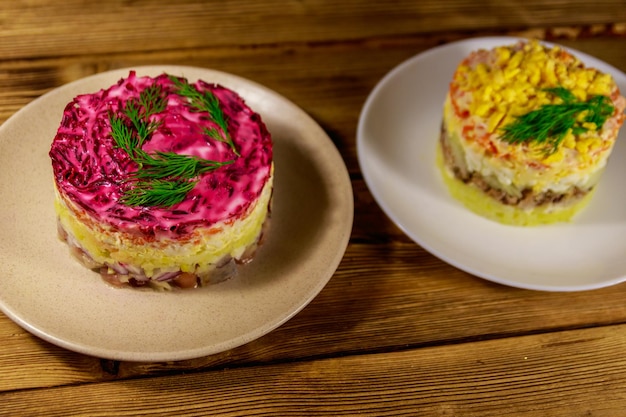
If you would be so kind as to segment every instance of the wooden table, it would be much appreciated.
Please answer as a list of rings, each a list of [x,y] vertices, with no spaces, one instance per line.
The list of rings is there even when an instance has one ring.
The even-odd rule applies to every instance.
[[[311,115],[327,132],[345,160],[354,187],[355,217],[352,235],[344,258],[328,285],[306,308],[277,330],[238,348],[207,357],[171,363],[135,363],[106,360],[74,353],[38,339],[0,313],[0,416],[111,416],[134,415],[182,416],[391,415],[442,416],[626,416],[626,284],[591,291],[556,293],[510,288],[485,281],[446,264],[410,240],[383,214],[365,185],[356,158],[356,128],[361,107],[376,82],[400,62],[434,46],[469,37],[493,35],[521,35],[554,41],[591,54],[626,71],[626,3],[622,0],[591,1],[581,0],[442,1],[438,0],[382,2],[357,1],[159,1],[5,0],[0,4],[0,123],[37,97],[68,82],[109,69],[154,64],[181,64],[222,70],[257,81],[293,101]]]

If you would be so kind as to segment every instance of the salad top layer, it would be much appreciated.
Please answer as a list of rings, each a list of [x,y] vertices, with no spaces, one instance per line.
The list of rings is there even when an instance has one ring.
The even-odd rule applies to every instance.
[[[558,46],[546,46],[536,41],[526,41],[487,50],[478,50],[471,53],[459,64],[452,79],[444,110],[448,130],[461,139],[466,155],[467,166],[473,171],[480,171],[485,175],[496,175],[502,184],[542,191],[548,188],[560,193],[573,186],[589,183],[589,179],[604,168],[625,118],[626,101],[611,75],[586,66],[577,58]]]
[[[60,126],[51,146],[50,154],[56,186],[62,196],[83,210],[95,220],[121,230],[146,236],[168,235],[173,236],[188,234],[198,226],[207,227],[223,221],[235,220],[245,214],[258,197],[272,173],[273,150],[271,136],[259,115],[250,109],[236,93],[222,86],[199,81],[190,84],[186,79],[163,74],[155,78],[138,76],[133,72],[110,88],[78,96],[66,106]],[[151,203],[134,198],[147,190],[148,194],[163,186],[168,196],[181,186],[187,189],[181,199],[173,203]],[[209,167],[187,177],[163,169],[174,165],[169,161],[181,158],[192,166]],[[164,107],[154,112],[145,110],[152,104],[146,97],[146,91],[156,92]],[[197,102],[198,98],[213,98],[213,112],[204,110]],[[141,119],[148,128],[147,134],[139,133],[134,119]],[[130,148],[119,143],[120,131],[130,138]]]

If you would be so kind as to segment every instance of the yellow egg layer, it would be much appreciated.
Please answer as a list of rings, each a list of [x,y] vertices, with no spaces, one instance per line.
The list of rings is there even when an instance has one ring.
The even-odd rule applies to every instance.
[[[593,68],[585,68],[578,59],[557,46],[548,48],[533,40],[523,45],[522,49],[517,50],[511,46],[503,46],[495,48],[488,62],[480,62],[473,66],[464,63],[457,68],[454,79],[460,88],[473,93],[473,101],[470,106],[470,113],[488,119],[488,132],[494,132],[497,127],[512,122],[514,117],[524,114],[545,104],[561,104],[561,99],[543,90],[552,87],[561,86],[571,91],[579,100],[584,101],[591,95],[610,95],[616,84],[610,74],[604,74]]]
[[[221,222],[210,227],[197,227],[191,235],[179,240],[171,238],[160,239],[151,241],[138,238],[115,230],[110,226],[81,221],[81,217],[88,216],[82,210],[61,197],[58,192],[55,201],[55,210],[62,228],[68,233],[68,237],[97,263],[109,265],[121,264],[141,269],[148,278],[161,273],[179,271],[201,274],[214,268],[214,264],[228,256],[239,260],[249,245],[255,244],[261,233],[263,224],[268,216],[268,208],[271,201],[273,182],[273,175],[265,185],[260,196],[245,215],[235,221]]]

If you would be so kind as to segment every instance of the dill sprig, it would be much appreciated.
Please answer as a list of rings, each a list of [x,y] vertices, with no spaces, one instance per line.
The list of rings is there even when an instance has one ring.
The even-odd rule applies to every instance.
[[[223,112],[218,98],[210,91],[200,91],[190,84],[186,79],[173,76],[169,76],[170,79],[177,88],[176,93],[181,96],[187,98],[189,106],[196,112],[206,112],[217,125],[220,128],[203,129],[204,133],[213,139],[227,143],[236,156],[240,155],[229,133],[226,118]]]
[[[137,181],[132,188],[128,190],[122,195],[121,200],[124,204],[131,206],[151,206],[170,207],[183,201],[188,193],[195,187],[197,181],[181,180],[163,180],[158,179],[147,181]]]
[[[594,123],[597,129],[601,128],[607,119],[613,114],[614,108],[609,97],[600,95],[591,96],[587,101],[579,101],[570,90],[560,87],[546,88],[545,91],[554,95],[561,99],[562,103],[546,104],[535,110],[520,116],[513,122],[503,127],[502,139],[512,144],[516,144],[533,141],[545,145],[546,152],[551,153],[556,151],[565,137],[571,131],[575,136],[589,130],[583,124],[588,123]],[[579,116],[584,112],[583,118]]]
[[[136,174],[137,178],[148,179],[160,179],[171,178],[192,179],[206,172],[211,171],[226,165],[232,164],[235,161],[231,160],[223,162],[202,159],[194,156],[178,154],[170,152],[157,152],[151,155],[146,153],[142,158],[141,168]]]
[[[122,194],[121,201],[125,204],[131,206],[157,206],[168,207],[183,201],[188,192],[192,190],[196,184],[200,175],[206,172],[214,170],[234,162],[233,160],[223,162],[208,160],[189,155],[178,154],[171,152],[157,152],[149,154],[142,149],[143,145],[160,125],[161,121],[151,117],[165,110],[167,101],[160,86],[155,84],[144,89],[138,98],[128,100],[121,110],[121,115],[110,114],[111,135],[117,147],[122,148],[139,167],[130,179],[132,186]]]

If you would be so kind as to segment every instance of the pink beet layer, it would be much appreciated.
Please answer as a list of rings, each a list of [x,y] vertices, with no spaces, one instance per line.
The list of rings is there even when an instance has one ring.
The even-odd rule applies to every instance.
[[[63,196],[82,208],[96,220],[125,231],[150,236],[175,236],[189,233],[199,226],[207,227],[222,221],[234,220],[246,213],[250,205],[255,202],[270,176],[273,154],[271,136],[258,114],[252,111],[236,93],[221,86],[199,81],[192,84],[200,91],[210,90],[219,100],[226,119],[229,133],[240,156],[236,155],[227,143],[210,138],[204,131],[217,126],[207,114],[194,111],[187,103],[187,99],[174,93],[174,84],[165,73],[155,78],[138,76],[133,72],[110,88],[91,94],[80,95],[66,106],[60,126],[52,144],[50,153],[56,186]],[[159,84],[167,96],[166,111],[152,116],[162,122],[142,149],[147,152],[161,151],[189,155],[220,162],[234,160],[234,162],[202,175],[198,183],[182,202],[171,207],[130,207],[119,200],[128,185],[128,179],[138,168],[123,149],[117,148],[111,134],[109,115],[120,113],[124,102],[139,95],[142,90],[153,83]]]

